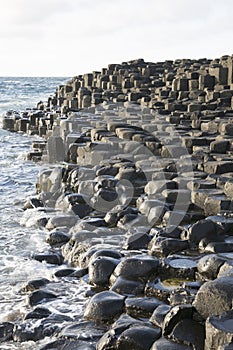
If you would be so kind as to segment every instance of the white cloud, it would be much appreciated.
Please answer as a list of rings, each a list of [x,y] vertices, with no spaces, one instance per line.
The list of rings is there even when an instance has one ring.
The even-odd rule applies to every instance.
[[[74,75],[101,68],[111,62],[119,62],[137,57],[144,57],[148,60],[153,61],[164,59],[173,59],[179,57],[217,57],[223,54],[232,54],[231,39],[233,32],[233,0],[225,0],[221,2],[217,0],[165,0],[103,0],[42,0],[38,1],[26,0],[0,0],[0,44],[4,51],[0,56],[0,75]]]

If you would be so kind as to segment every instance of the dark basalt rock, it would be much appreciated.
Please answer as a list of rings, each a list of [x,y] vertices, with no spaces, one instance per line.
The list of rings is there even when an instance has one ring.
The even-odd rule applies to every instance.
[[[210,239],[214,241],[216,240],[216,236],[222,233],[223,233],[223,229],[213,221],[205,219],[206,220],[201,220],[193,225],[191,227],[188,231],[186,237],[189,241],[197,244],[204,238]]]
[[[149,322],[144,322],[143,320],[137,319],[132,317],[127,314],[122,314],[112,325],[111,329],[114,330],[115,334],[119,335],[120,334],[125,330],[132,326],[138,325],[151,326]]]
[[[128,224],[132,221],[133,221],[138,218],[138,215],[133,213],[134,214],[127,213],[129,214],[125,214],[122,218],[120,218],[117,224],[118,227],[124,227],[126,226],[127,228],[127,224]]]
[[[142,295],[144,291],[145,286],[145,282],[139,279],[138,280],[132,279],[125,277],[120,276],[116,278],[114,276],[114,284],[112,280],[111,282],[112,282],[111,290],[116,292],[122,295],[129,296],[133,296]]]
[[[70,205],[70,211],[74,214],[79,216],[77,217],[84,218],[89,215],[92,211],[93,210],[92,207],[87,204],[72,204],[74,205]]]
[[[97,249],[93,254],[91,258],[94,259],[95,259],[100,256],[109,257],[111,257],[115,259],[121,259],[122,255],[121,253],[116,250],[112,249]]]
[[[191,259],[181,258],[165,258],[162,264],[160,276],[163,276],[164,278],[168,278],[187,279],[194,280],[195,278],[195,274],[197,270],[197,263]]]
[[[33,292],[32,293],[28,298],[27,302],[30,306],[34,306],[43,302],[45,302],[58,297],[53,293],[42,290],[38,290]]]
[[[63,277],[73,275],[76,271],[77,273],[77,270],[73,268],[65,268],[63,269],[57,270],[54,274],[54,276],[59,277]]]
[[[233,252],[233,243],[223,242],[209,242],[205,248],[205,252],[214,253],[218,253]]]
[[[50,232],[48,237],[46,238],[46,242],[50,244],[52,246],[61,245],[68,242],[70,238],[70,235],[64,232],[57,230],[55,230]]]
[[[197,294],[193,304],[196,309],[201,316],[205,319],[211,316],[215,315],[219,315],[226,311],[230,310],[232,308],[233,292],[233,277],[222,277],[205,283],[201,286]]]
[[[23,208],[25,209],[23,210],[36,208],[40,207],[44,207],[44,206],[43,202],[39,199],[35,197],[30,197],[25,203]]]
[[[178,322],[184,319],[191,319],[193,315],[194,307],[193,309],[192,305],[178,305],[173,307],[172,307],[165,316],[162,329],[163,336],[165,336],[169,335],[175,326]]]
[[[92,345],[82,341],[69,339],[59,339],[55,341],[44,346],[39,349],[42,350],[77,350],[75,349],[82,350],[95,350],[95,347]]]
[[[116,349],[116,342],[117,338],[115,333],[111,328],[111,330],[105,333],[100,339],[96,346],[96,349],[99,350],[112,350]]]
[[[145,233],[136,233],[134,234],[133,234],[129,237],[127,239],[124,245],[124,248],[128,250],[145,249],[147,249],[148,245],[152,238],[149,234]]]
[[[95,258],[94,259],[92,255],[92,258],[90,262],[88,272],[89,270],[89,280],[91,284],[102,286],[107,286],[109,283],[109,279],[114,270],[120,261],[111,257],[105,256],[99,256]]]
[[[85,341],[91,343],[92,343],[100,339],[103,335],[106,329],[106,327],[89,321],[80,321],[76,323],[72,323],[72,324],[65,327],[59,332],[59,337],[66,339],[77,339],[81,341]]]
[[[227,234],[231,235],[231,234],[233,227],[233,219],[230,215],[230,217],[221,215],[217,215],[215,216],[211,216],[207,218],[221,226],[224,229],[224,233]]]
[[[149,350],[154,341],[158,339],[159,338],[161,334],[161,330],[160,329],[156,327],[137,326],[133,326],[123,332],[118,338],[116,344],[116,349],[121,350]]]
[[[126,313],[133,317],[140,318],[138,317],[146,318],[150,317],[155,309],[161,305],[165,305],[161,301],[155,298],[146,297],[142,297],[134,298],[136,297],[132,297],[130,298],[126,298],[125,303]]]
[[[152,236],[155,232],[155,236],[159,236],[176,239],[180,239],[181,238],[181,234],[183,231],[183,229],[174,225],[169,225],[164,228],[160,228],[156,229],[152,228],[150,234],[152,234]]]
[[[0,323],[0,342],[3,342],[12,340],[13,334],[14,324],[10,322],[2,322],[4,323]]]
[[[150,350],[193,350],[193,346],[190,346],[173,342],[165,338],[162,338],[154,342]]]
[[[161,305],[157,305],[159,306],[154,310],[152,315],[151,316],[149,321],[156,326],[160,327],[161,329],[163,326],[164,320],[169,311],[172,309],[172,306],[168,305],[169,304],[162,303]]]
[[[94,246],[90,246],[84,243],[82,246],[78,245],[77,248],[74,244],[74,257],[76,261],[72,261],[73,265],[77,265],[82,267],[83,268],[87,268],[89,265],[91,259],[95,259],[100,256],[106,256],[111,257],[115,259],[120,259],[122,256],[120,252],[118,252],[114,249],[110,249],[106,248],[107,249],[101,249],[102,247],[100,249]]]
[[[117,317],[123,312],[124,306],[124,297],[112,291],[103,291],[93,296],[90,300],[86,307],[84,314],[85,319],[91,320],[99,322],[108,322],[113,320]]]
[[[21,323],[20,325],[16,325],[13,331],[13,340],[19,342],[23,342],[32,340],[35,341],[39,340],[44,338],[43,332],[43,328],[42,324],[32,323],[28,323],[24,322],[26,323]]]
[[[218,273],[220,268],[224,263],[224,259],[219,256],[216,254],[209,254],[205,256],[204,256],[198,261],[197,268],[199,273],[205,278],[213,280],[213,279],[217,278]]]
[[[206,336],[205,347],[209,349],[220,349],[220,346],[226,346],[232,342],[233,332],[233,321],[232,323],[233,315],[233,310],[229,310],[222,314],[214,316],[209,317],[206,322]],[[228,347],[225,348],[228,349]]]
[[[176,239],[170,238],[160,237],[156,237],[154,238],[153,238],[149,245],[149,251],[151,255],[158,257],[165,257],[169,255],[170,254],[178,252],[185,250],[189,248],[189,244],[187,240]]]
[[[115,321],[110,329],[110,330],[103,335],[98,342],[96,348],[98,350],[115,350],[117,347],[116,343],[118,338],[121,334],[123,332],[131,327],[136,325],[141,326],[149,326],[149,325],[142,321],[138,319],[133,318],[128,315],[124,314],[122,314],[116,322]]]
[[[23,287],[23,291],[33,291],[45,286],[49,283],[51,282],[49,280],[45,278],[40,278],[42,279],[37,279],[28,281],[27,284]]]
[[[26,314],[25,319],[25,320],[28,319],[41,319],[46,318],[51,315],[51,311],[48,309],[47,308],[38,306],[39,307],[36,307],[33,311]]]
[[[105,221],[109,228],[110,227],[115,227],[117,224],[119,220],[119,213],[114,210],[114,207],[113,210],[110,211],[106,213],[105,217],[104,218]]]
[[[160,264],[159,260],[154,258],[147,255],[142,255],[140,256],[135,256],[127,258],[126,258],[120,262],[115,269],[111,278],[111,281],[114,280],[114,276],[117,277],[119,276],[131,279],[137,279],[148,280],[151,275],[155,277],[158,273],[158,268]]]
[[[185,345],[191,346],[196,349],[199,350],[203,350],[204,348],[205,336],[205,329],[203,325],[194,320],[190,319],[183,319],[176,324],[172,332],[169,337],[174,341],[179,343],[183,343]]]
[[[44,261],[50,264],[59,265],[61,265],[63,262],[63,258],[61,254],[57,253],[37,253],[39,254],[34,254],[33,257],[36,260],[42,262]]]

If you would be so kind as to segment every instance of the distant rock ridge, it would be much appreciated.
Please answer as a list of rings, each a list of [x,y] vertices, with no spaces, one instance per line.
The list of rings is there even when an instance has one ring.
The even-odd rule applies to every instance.
[[[101,70],[74,77],[64,85],[60,85],[54,95],[48,99],[46,108],[54,108],[61,107],[63,113],[69,111],[74,111],[99,104],[105,101],[110,101],[118,103],[130,102],[157,109],[160,113],[183,112],[188,112],[208,110],[215,110],[219,107],[223,107],[227,108],[232,107],[233,83],[233,56],[225,55],[218,59],[193,59],[167,60],[163,62],[146,62],[142,59],[133,60],[119,64],[109,64],[108,67]],[[44,108],[43,103],[38,106]]]

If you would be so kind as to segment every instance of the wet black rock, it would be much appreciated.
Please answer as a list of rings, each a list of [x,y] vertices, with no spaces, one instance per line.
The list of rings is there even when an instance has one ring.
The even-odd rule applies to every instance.
[[[204,349],[205,337],[205,329],[203,325],[194,320],[190,319],[184,319],[180,321],[179,321],[175,326],[169,337],[174,341],[178,343],[181,343],[185,345],[191,346],[195,349],[199,350],[203,350]]]
[[[117,338],[115,333],[114,330],[111,329],[111,330],[105,333],[100,339],[98,343],[97,344],[96,349],[99,350],[111,350],[116,349],[116,342]]]
[[[103,325],[97,324],[93,322],[87,321],[80,321],[76,322],[73,322],[73,323],[66,326],[59,332],[59,337],[66,339],[77,339],[81,341],[85,341],[89,343],[92,343],[97,341],[102,337],[106,330],[106,327]]]
[[[27,284],[23,287],[23,291],[33,291],[45,286],[49,283],[51,282],[47,279],[45,278],[41,278],[39,279],[31,280],[27,282]]]
[[[185,250],[189,248],[189,242],[186,240],[177,239],[162,237],[157,237],[153,238],[149,245],[149,250],[151,255],[158,257],[165,257],[169,255],[170,254],[178,252]]]
[[[124,297],[112,291],[103,291],[93,296],[88,303],[85,310],[84,315],[85,319],[102,322],[108,322],[113,320],[117,317],[123,312],[124,308]]]
[[[52,299],[57,298],[57,295],[53,294],[55,293],[48,292],[44,290],[37,290],[33,292],[32,292],[30,296],[28,296],[27,302],[30,306],[34,306],[41,303],[48,301]]]
[[[156,340],[160,337],[161,333],[160,329],[156,327],[137,326],[133,326],[128,329],[121,333],[121,334],[118,338],[116,344],[116,349],[121,350],[150,350],[151,346],[155,340]]]
[[[35,341],[39,340],[44,338],[43,331],[43,325],[40,323],[25,322],[15,326],[13,333],[13,340],[19,342],[23,342],[32,340]]]
[[[45,207],[44,206],[43,202],[39,199],[35,197],[31,197],[29,198],[28,198],[24,205],[24,210],[29,209],[41,207]]]
[[[219,256],[216,254],[210,254],[203,256],[198,262],[197,267],[198,271],[204,278],[213,280],[213,279],[217,278],[219,271],[220,267],[224,264],[224,259]]]
[[[211,242],[207,244],[204,250],[205,252],[210,253],[222,253],[233,252],[233,243],[231,242]]]
[[[172,258],[165,258],[162,264],[160,276],[167,279],[168,278],[184,279],[193,280],[195,279],[195,274],[197,270],[197,264],[194,260],[185,258],[177,258],[179,257],[175,258],[170,257]]]
[[[78,246],[74,245],[74,249],[73,250],[72,255],[74,254],[72,262],[73,265],[77,265],[81,267],[86,268],[88,267],[91,259],[95,259],[100,256],[102,256],[111,257],[115,259],[119,259],[122,257],[121,253],[113,249],[93,246],[89,246],[86,242],[82,246],[78,245]]]
[[[127,314],[128,314],[133,317],[140,318],[140,317],[145,318],[149,318],[152,314],[155,309],[160,305],[163,305],[163,302],[155,298],[151,297],[137,297],[139,298],[131,297],[127,297],[125,301],[125,306]]]
[[[145,249],[147,249],[148,245],[152,238],[149,234],[145,233],[135,233],[128,237],[124,245],[124,248],[128,250]]]
[[[80,278],[88,274],[88,269],[86,268],[82,268],[78,269],[74,269],[76,270],[70,274],[70,277],[79,278]]]
[[[166,316],[171,309],[172,307],[169,305],[164,303],[160,303],[162,304],[157,306],[159,307],[156,307],[151,316],[149,321],[156,326],[160,327],[161,329],[163,326],[164,320]]]
[[[191,242],[198,244],[201,240],[201,239],[205,238],[210,239],[214,241],[216,240],[216,236],[222,233],[223,233],[223,229],[217,224],[210,220],[205,219],[197,222],[193,225],[191,227],[188,231],[188,234],[186,238]]]
[[[68,242],[70,238],[70,235],[66,233],[59,230],[55,230],[50,232],[46,239],[46,242],[50,244],[52,246],[61,245]]]
[[[61,254],[57,252],[55,253],[37,253],[33,255],[33,258],[38,261],[42,262],[45,261],[47,263],[57,265],[61,265],[63,262],[63,258]]]
[[[82,350],[95,350],[95,347],[92,345],[85,342],[79,340],[65,339],[58,339],[40,348],[40,350],[73,350],[77,349]]]
[[[143,294],[145,286],[145,282],[143,280],[137,279],[137,280],[126,277],[118,276],[116,279],[114,276],[114,283],[112,279],[111,284],[111,290],[116,292],[122,295],[127,296],[138,296]]]
[[[175,342],[173,342],[165,338],[160,338],[160,339],[154,342],[153,345],[150,350],[193,350],[193,346],[190,346],[182,344]]]
[[[51,311],[48,309],[47,308],[38,306],[39,307],[37,307],[32,311],[26,314],[25,319],[25,320],[28,319],[41,319],[46,318],[51,315]]]
[[[131,316],[124,314],[122,314],[117,321],[113,323],[109,331],[106,332],[100,339],[97,344],[97,350],[110,350],[117,349],[117,340],[118,338],[122,333],[123,332],[131,327],[136,326],[152,326],[148,323],[144,322],[141,320],[133,318]]]
[[[181,233],[183,232],[183,228],[175,226],[176,225],[169,225],[164,228],[152,228],[150,233],[158,237],[159,236],[176,239],[180,239],[181,237]]]
[[[178,305],[171,308],[165,316],[163,323],[162,332],[164,336],[165,336],[169,335],[175,326],[178,322],[184,319],[191,319],[193,315],[194,307],[193,309],[192,305],[186,305]]]
[[[114,270],[118,264],[119,264],[120,260],[110,257],[106,256],[99,256],[95,258],[92,257],[90,262],[88,272],[89,270],[89,280],[91,284],[102,286],[107,286],[109,283],[109,279]]]
[[[64,277],[69,276],[74,274],[77,270],[73,268],[65,268],[57,270],[54,274],[54,276],[59,277]]]
[[[136,256],[130,257],[124,259],[119,263],[115,269],[111,278],[112,281],[114,281],[114,277],[118,277],[119,276],[132,279],[139,279],[146,280],[150,278],[150,276],[157,276],[160,263],[160,261],[148,255],[140,255]]]
[[[0,342],[3,342],[12,340],[13,334],[14,324],[10,322],[2,322],[4,323],[0,323]]]
[[[121,259],[122,255],[119,251],[113,249],[109,249],[105,248],[107,249],[96,249],[93,253],[91,257],[93,259],[95,259],[100,256],[109,257],[111,257],[115,259]]]

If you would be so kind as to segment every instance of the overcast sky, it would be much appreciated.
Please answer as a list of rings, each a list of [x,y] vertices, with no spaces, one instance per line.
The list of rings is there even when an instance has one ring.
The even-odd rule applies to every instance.
[[[168,59],[185,58],[215,58],[226,54],[233,55],[233,0],[87,0],[0,0],[0,76],[72,76],[98,70],[110,63],[120,63],[124,61],[139,58],[154,62]]]

